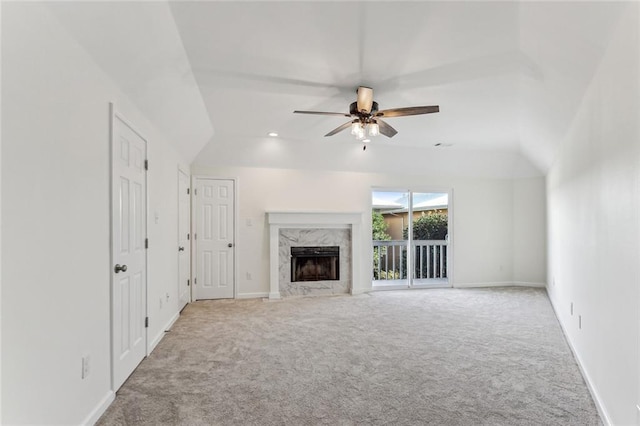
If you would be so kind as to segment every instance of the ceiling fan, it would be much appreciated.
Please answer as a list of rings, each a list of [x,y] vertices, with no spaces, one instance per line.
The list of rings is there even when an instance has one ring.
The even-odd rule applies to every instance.
[[[383,110],[378,110],[378,103],[373,100],[373,89],[365,86],[360,86],[357,90],[357,101],[350,104],[349,113],[310,111],[301,111],[297,110],[293,113],[305,114],[328,115],[344,116],[353,119],[326,134],[325,136],[332,136],[350,127],[351,127],[351,132],[357,139],[368,141],[364,137],[369,137],[376,136],[380,133],[390,138],[396,135],[398,132],[381,118],[388,118],[406,116],[426,114],[439,112],[439,106],[422,106],[398,108]]]

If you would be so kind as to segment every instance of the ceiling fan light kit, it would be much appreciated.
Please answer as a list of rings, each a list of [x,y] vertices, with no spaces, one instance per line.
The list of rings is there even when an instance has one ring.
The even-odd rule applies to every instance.
[[[375,120],[371,121],[373,122],[367,124],[367,131],[369,136],[372,137],[378,136],[380,133],[379,126]]]
[[[378,136],[380,133],[379,126],[375,120],[367,123],[363,123],[358,120],[354,120],[351,124],[351,134],[355,136],[359,140],[365,139],[365,136],[372,137]]]
[[[355,136],[358,140],[364,138],[364,129],[362,124],[358,120],[354,120],[351,125],[351,134]]]
[[[378,136],[380,133],[389,138],[394,137],[397,132],[394,128],[381,119],[381,117],[387,118],[416,115],[435,113],[439,112],[439,106],[423,106],[398,108],[379,111],[378,107],[378,103],[373,100],[373,89],[365,86],[360,86],[357,90],[357,101],[350,104],[348,115],[345,113],[310,111],[294,111],[294,113],[307,114],[344,116],[352,118],[352,120],[327,133],[325,136],[332,136],[350,127],[352,136],[353,135],[360,141],[368,141],[371,139],[364,139]]]

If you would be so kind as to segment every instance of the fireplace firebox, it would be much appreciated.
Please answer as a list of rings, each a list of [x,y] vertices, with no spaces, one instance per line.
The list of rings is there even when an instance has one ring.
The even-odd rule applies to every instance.
[[[340,280],[340,275],[339,267],[340,263],[339,255],[340,251],[339,246],[323,246],[319,247],[291,247],[291,282],[306,281]]]

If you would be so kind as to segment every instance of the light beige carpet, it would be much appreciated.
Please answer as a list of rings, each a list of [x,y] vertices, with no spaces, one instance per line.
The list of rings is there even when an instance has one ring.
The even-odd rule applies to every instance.
[[[518,288],[488,289],[440,289],[373,293],[369,295],[291,299],[273,303],[256,300],[195,302],[187,307],[173,328],[118,392],[117,398],[98,423],[104,425],[520,425],[601,425],[596,409],[560,329],[544,289]]]

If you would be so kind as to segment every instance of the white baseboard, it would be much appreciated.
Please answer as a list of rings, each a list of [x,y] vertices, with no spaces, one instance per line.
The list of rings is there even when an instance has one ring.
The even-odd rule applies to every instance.
[[[166,331],[171,330],[171,329],[175,323],[179,318],[180,314],[180,312],[177,312],[169,321],[165,327],[164,330]]]
[[[173,316],[172,316],[165,326],[161,328],[159,333],[155,337],[150,344],[148,350],[149,355],[157,346],[164,336],[166,331],[171,329],[173,325],[179,317],[180,313],[178,312]]]
[[[255,293],[240,293],[237,295],[237,299],[246,299],[261,298],[265,298],[269,297],[269,292],[257,292]]]
[[[84,425],[94,425],[115,399],[115,392],[110,390],[100,403],[94,409],[81,424]],[[159,334],[152,341],[148,349],[148,354],[150,354],[157,346],[164,336],[166,330],[170,330],[180,316],[179,312],[175,314],[161,330]]]
[[[508,287],[515,286],[524,287],[528,287],[545,288],[547,284],[543,283],[526,282],[514,281],[510,281],[508,282],[491,282],[469,283],[454,283],[453,286],[455,288],[474,288],[497,287]]]
[[[612,426],[613,424],[607,412],[597,391],[593,385],[593,383],[589,375],[585,369],[582,361],[567,333],[556,308],[553,297],[549,294],[549,298],[553,310],[564,336],[565,340],[573,354],[574,358],[585,381],[593,399],[604,426]]]
[[[94,425],[107,409],[115,399],[115,392],[110,390],[107,394],[98,404],[85,419],[81,424],[90,426]]]
[[[274,292],[272,293],[268,293],[268,296],[269,300],[279,300],[282,298],[280,292]]]
[[[157,346],[164,336],[165,332],[164,329],[161,329],[160,333],[151,341],[148,348],[147,355],[151,354],[152,352]]]
[[[511,284],[514,286],[531,287],[540,288],[546,288],[547,284],[546,283],[526,282],[516,281]]]

